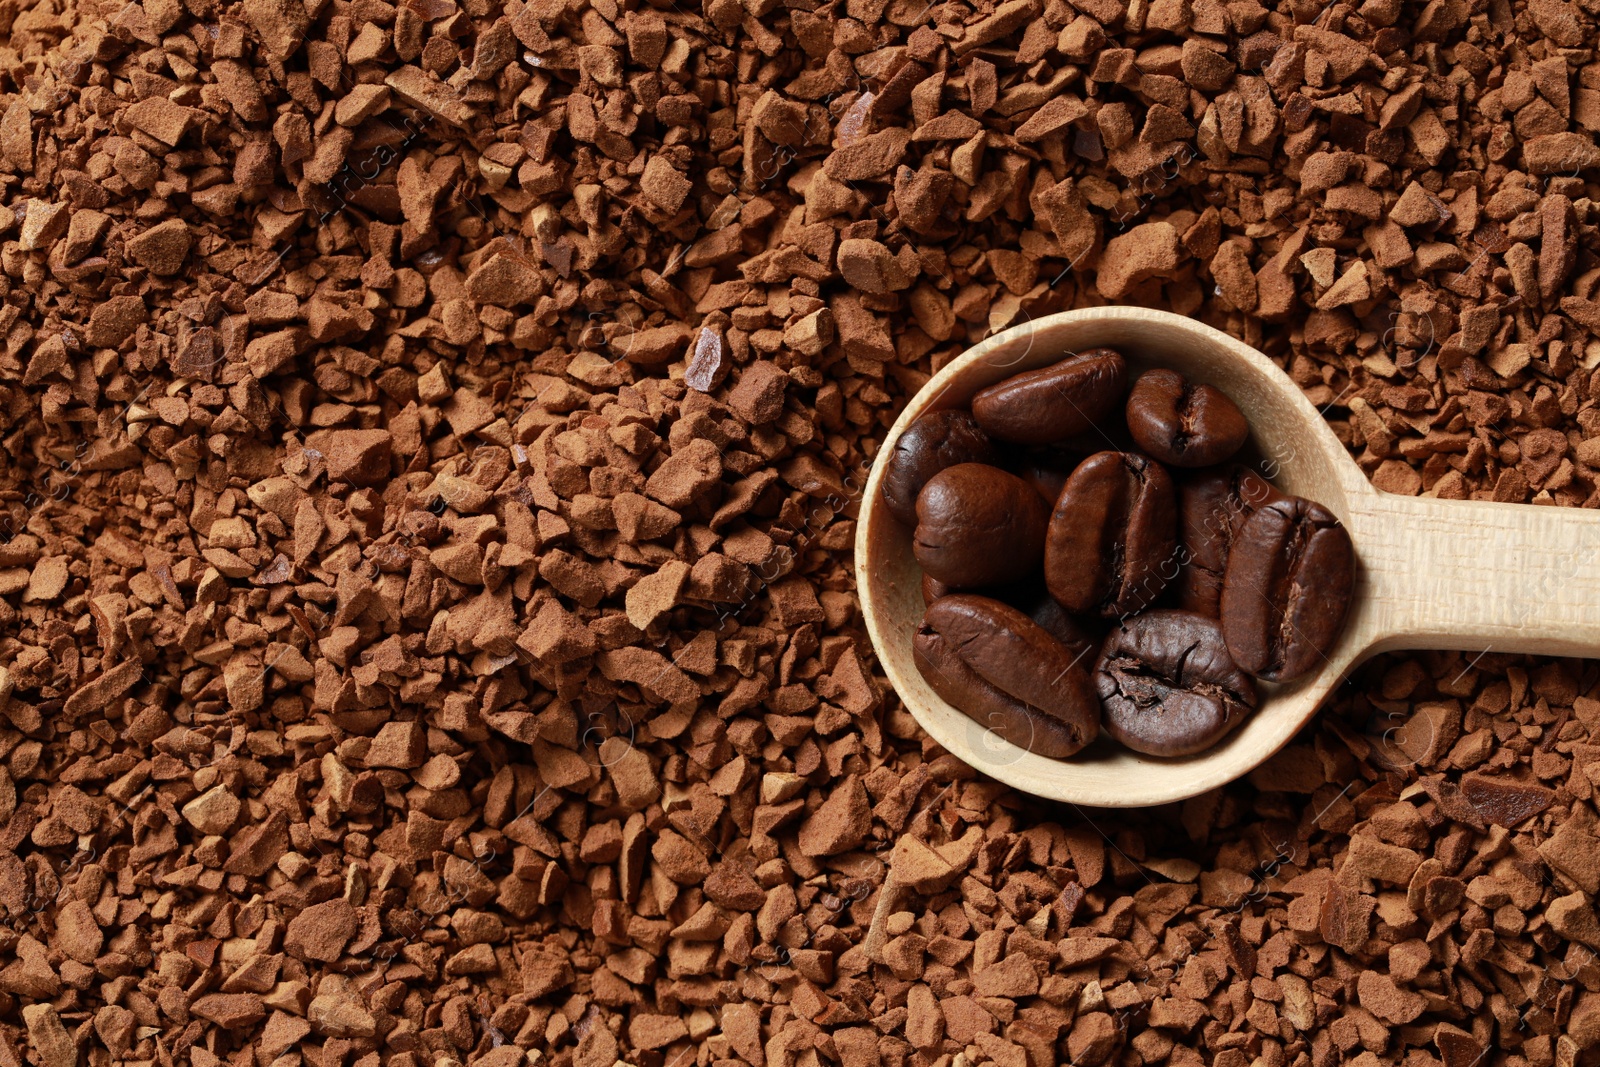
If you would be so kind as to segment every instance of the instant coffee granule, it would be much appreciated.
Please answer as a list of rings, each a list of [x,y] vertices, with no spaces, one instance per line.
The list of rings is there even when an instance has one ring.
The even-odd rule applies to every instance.
[[[1288,749],[1242,782],[1163,809],[1107,813],[1043,805],[978,777],[923,736],[876,673],[851,586],[853,520],[875,446],[907,395],[978,338],[1051,310],[1113,302],[1160,306],[1217,325],[1278,359],[1385,491],[1559,506],[1596,504],[1600,71],[1593,1],[1191,0],[706,0],[702,8],[621,0],[160,0],[8,3],[0,6],[0,315],[5,514],[0,552],[0,1067],[101,1065],[921,1067],[1100,1065],[1569,1067],[1599,1062],[1600,674],[1593,664],[1467,652],[1385,657],[1365,667]]]

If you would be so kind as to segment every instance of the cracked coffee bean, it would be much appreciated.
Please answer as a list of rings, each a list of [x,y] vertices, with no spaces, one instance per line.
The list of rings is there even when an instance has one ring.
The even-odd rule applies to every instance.
[[[940,599],[926,611],[914,641],[914,657],[920,672],[947,701],[1007,739],[1040,754],[1060,758],[1074,754],[1098,734],[1100,709],[1084,661],[1021,611],[990,597],[955,595]],[[973,685],[973,677],[985,684]]]
[[[1122,622],[1107,637],[1095,667],[1094,680],[1100,698],[1104,725],[1109,736],[1135,751],[1154,756],[1187,756],[1206,750],[1232,731],[1256,706],[1257,697],[1253,681],[1231,660],[1218,622],[1190,612],[1163,610],[1148,612]]]
[[[1045,546],[1044,567],[1049,591],[1068,611],[1114,617],[1144,610],[1164,589],[1176,550],[1176,493],[1170,476],[1158,463],[1135,453],[1102,452],[1084,461],[1067,480],[1051,517]]]
[[[1348,533],[1329,509],[1313,501],[1291,496],[1265,505],[1240,530],[1229,557],[1221,602],[1221,623],[1229,652],[1240,667],[1257,677],[1274,681],[1290,681],[1322,666],[1342,629],[1353,594],[1355,571],[1354,550]]]
[[[1019,374],[981,390],[972,398],[971,409],[979,425],[995,440],[1025,445],[1051,445],[1089,430],[1116,409],[1126,392],[1127,378],[1126,362],[1120,353],[1106,347],[1075,354],[1047,367]]]
[[[1236,453],[1249,436],[1249,424],[1237,405],[1221,390],[1206,384],[1195,384],[1176,371],[1160,368],[1144,372],[1135,382],[1126,402],[1126,421],[1137,446],[1159,461],[1178,467],[1202,467],[1222,462]]]
[[[961,463],[980,463],[996,465],[1001,461],[999,450],[980,428],[969,411],[945,410],[922,415],[899,437],[886,467],[881,484],[882,498],[891,515],[909,527],[917,523],[916,500],[924,485],[938,472]]]
[[[912,544],[916,558],[926,574],[952,587],[971,588],[1005,584],[1025,577],[1039,565],[1049,510],[1036,491],[1021,478],[993,466],[965,462],[938,472],[923,488],[917,499],[917,523]]]
[[[1240,464],[1196,473],[1179,486],[1179,520],[1184,562],[1175,581],[1179,607],[1214,618],[1219,617],[1221,595],[1228,557],[1240,529],[1259,508],[1272,501],[1286,498],[1282,493],[1255,472]]]

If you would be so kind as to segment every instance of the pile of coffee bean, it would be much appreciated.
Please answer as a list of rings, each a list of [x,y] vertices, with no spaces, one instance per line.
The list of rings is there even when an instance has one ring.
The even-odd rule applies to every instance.
[[[1072,757],[1104,731],[1115,741],[1148,756],[1186,756],[1207,750],[1236,728],[1258,705],[1256,679],[1286,683],[1316,670],[1341,632],[1352,595],[1355,559],[1350,537],[1333,514],[1317,502],[1285,495],[1236,458],[1251,430],[1240,408],[1221,390],[1162,367],[1145,371],[1130,386],[1127,360],[1116,350],[1100,347],[1012,377],[977,392],[968,410],[944,409],[919,417],[898,440],[882,478],[882,501],[896,519],[912,528],[927,609],[913,642],[916,667],[940,697],[1009,741],[1051,758]]]

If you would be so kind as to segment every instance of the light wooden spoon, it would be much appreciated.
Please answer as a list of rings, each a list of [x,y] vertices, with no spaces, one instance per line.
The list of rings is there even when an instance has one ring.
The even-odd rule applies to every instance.
[[[914,717],[947,750],[995,779],[1042,797],[1105,807],[1136,807],[1181,800],[1236,779],[1261,764],[1293,737],[1355,664],[1382,650],[1425,648],[1588,656],[1600,651],[1600,511],[1405,497],[1380,492],[1371,485],[1316,409],[1284,372],[1258,351],[1206,325],[1172,313],[1129,307],[1107,307],[1064,312],[1014,327],[982,342],[941,370],[913,399],[889,432],[868,479],[855,546],[856,577],[867,628],[888,678]],[[1285,685],[1261,684],[1261,706],[1240,728],[1213,749],[1190,758],[1158,759],[1126,751],[1103,737],[1070,761],[1044,758],[1004,740],[937,697],[912,664],[912,637],[924,609],[910,531],[893,520],[879,498],[885,462],[905,428],[927,411],[966,406],[974,392],[999,380],[1096,346],[1117,347],[1135,370],[1162,365],[1223,389],[1250,418],[1256,469],[1282,490],[1324,503],[1350,529],[1359,563],[1355,600],[1341,638],[1319,672]]]

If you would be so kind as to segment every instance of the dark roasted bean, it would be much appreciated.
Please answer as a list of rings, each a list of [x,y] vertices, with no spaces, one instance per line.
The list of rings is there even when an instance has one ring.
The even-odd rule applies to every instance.
[[[964,660],[991,684],[1062,721],[1084,723],[1094,702],[1087,699],[1088,689],[1079,682],[1087,679],[1088,664],[1074,661],[1073,652],[1018,609],[990,597],[959,594],[938,600],[924,615],[924,624],[938,631],[957,648]]]
[[[1085,744],[1076,729],[1010,696],[984,680],[952,650],[948,641],[937,633],[923,628],[913,638],[913,660],[920,674],[940,697],[967,716],[1004,739],[1039,755],[1054,758],[1063,758],[1076,754]]]
[[[1100,348],[1069,356],[1050,366],[1019,374],[979,391],[970,405],[979,425],[994,439],[1025,445],[1050,445],[1084,432],[1115,411],[1126,392],[1127,370],[1123,357],[1113,349]]]
[[[1219,617],[1221,596],[1228,555],[1240,529],[1261,506],[1285,496],[1263,478],[1244,466],[1235,465],[1193,474],[1179,485],[1179,513],[1183,563],[1176,581],[1179,607],[1215,618]]]
[[[921,580],[921,592],[925,607],[931,605],[934,601],[955,591],[951,587],[924,573]]]
[[[917,500],[917,523],[913,540],[914,555],[925,572],[946,585],[965,588],[999,585],[1023,578],[1038,568],[1049,510],[1034,489],[1015,475],[984,464],[966,463],[950,467],[933,476],[923,488]]]
[[[1230,658],[1218,622],[1195,613],[1163,610],[1148,612],[1120,623],[1106,638],[1093,677],[1101,701],[1103,724],[1111,737],[1137,752],[1158,756],[1183,756],[1206,750],[1234,729],[1257,704],[1254,683]]]
[[[1068,727],[1079,749],[1093,739],[1098,728],[1099,707],[1090,682],[1087,663],[1018,609],[991,598],[971,595],[952,595],[940,599],[926,611],[917,638],[936,634],[939,642],[925,641],[924,657],[932,660],[937,653],[951,653],[983,681],[1034,712]],[[988,711],[994,703],[991,699],[983,708]],[[956,674],[946,667],[944,674]]]
[[[1222,627],[1230,653],[1239,666],[1259,678],[1286,682],[1321,667],[1341,632],[1353,593],[1355,572],[1354,550],[1348,533],[1329,510],[1314,501],[1291,497],[1264,505],[1239,531],[1229,556],[1221,602]]]
[[[1047,466],[1040,464],[1029,464],[1021,469],[1020,476],[1036,489],[1047,505],[1053,506],[1066,479],[1070,473],[1070,467],[1060,468]]]
[[[944,410],[922,415],[901,434],[887,463],[881,483],[882,500],[892,516],[909,527],[917,524],[916,499],[926,482],[940,471],[961,463],[972,462],[998,464],[1001,459],[999,450],[981,430],[969,411]]]
[[[1089,458],[1074,471],[1064,486],[1049,523],[1044,565],[1049,592],[1069,611],[1115,617],[1142,610],[1159,596],[1172,574],[1176,548],[1176,495],[1171,479],[1161,465],[1134,453],[1103,452]]]
[[[1249,435],[1249,425],[1242,412],[1227,395],[1213,386],[1193,383],[1170,369],[1152,369],[1142,374],[1135,382],[1126,402],[1126,421],[1137,446],[1161,462],[1181,467],[1200,467],[1222,462],[1238,451]]]

